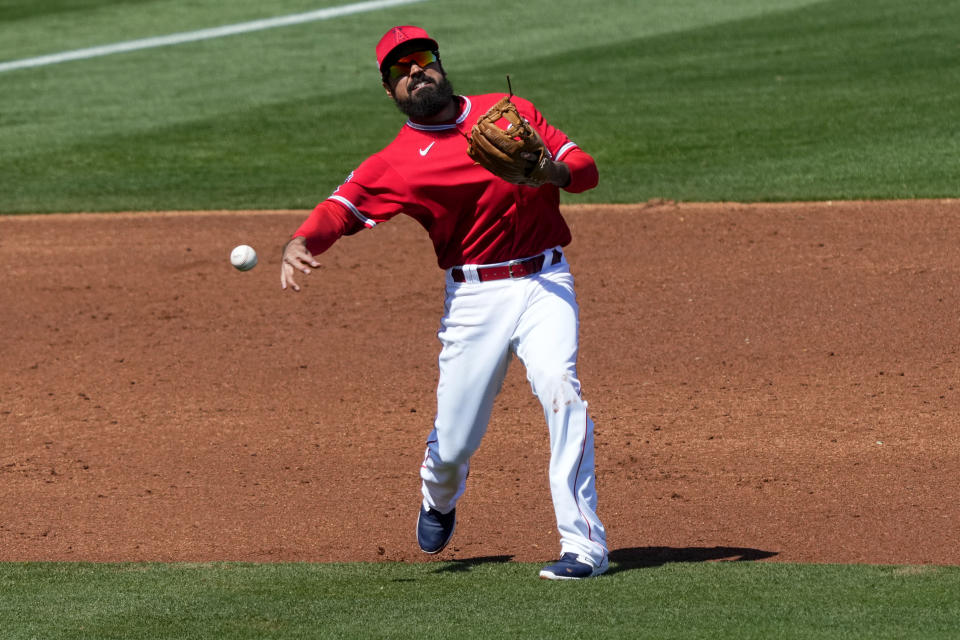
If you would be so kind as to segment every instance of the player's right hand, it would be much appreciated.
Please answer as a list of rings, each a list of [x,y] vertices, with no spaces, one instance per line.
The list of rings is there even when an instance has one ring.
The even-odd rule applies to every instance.
[[[289,286],[295,292],[300,292],[300,287],[293,278],[295,271],[299,271],[305,274],[310,274],[311,268],[317,268],[321,266],[306,248],[306,239],[298,236],[292,239],[285,245],[282,257],[281,272],[281,288],[285,290]]]

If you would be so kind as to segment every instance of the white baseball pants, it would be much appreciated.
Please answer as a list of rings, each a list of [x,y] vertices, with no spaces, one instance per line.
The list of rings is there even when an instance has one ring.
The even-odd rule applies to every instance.
[[[495,398],[500,389],[513,353],[524,363],[532,390],[543,406],[550,437],[550,485],[561,543],[561,553],[572,552],[589,557],[599,567],[607,552],[605,530],[596,513],[593,424],[582,399],[576,369],[578,349],[578,310],[572,277],[565,259],[551,266],[552,249],[547,251],[542,272],[525,278],[457,283],[447,274],[445,311],[438,334],[442,347],[439,359],[438,407],[434,428],[430,433],[421,470],[423,505],[448,514],[464,492],[471,457],[479,446],[487,428]]]

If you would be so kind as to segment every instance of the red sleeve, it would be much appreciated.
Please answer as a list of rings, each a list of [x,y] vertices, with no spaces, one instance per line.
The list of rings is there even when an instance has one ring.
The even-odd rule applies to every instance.
[[[570,172],[570,181],[563,189],[568,192],[579,193],[597,186],[599,177],[596,163],[591,156],[577,147],[568,152],[561,160],[568,165]]]
[[[356,217],[344,207],[332,200],[325,200],[316,206],[310,215],[294,233],[292,237],[304,237],[306,241],[306,247],[312,254],[317,255],[323,253],[338,239],[342,236],[354,233],[363,226]]]

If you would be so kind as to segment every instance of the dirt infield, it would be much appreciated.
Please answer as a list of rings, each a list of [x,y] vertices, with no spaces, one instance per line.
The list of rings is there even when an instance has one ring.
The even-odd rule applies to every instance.
[[[0,560],[423,561],[414,541],[419,465],[433,413],[443,281],[425,232],[407,218],[341,240],[322,260],[324,268],[304,279],[303,293],[280,292],[277,260],[281,244],[306,213],[296,212],[0,216],[0,335]],[[582,310],[581,378],[597,427],[598,490],[613,560],[628,564],[744,558],[782,561],[960,564],[960,354],[960,200],[876,203],[648,205],[565,208],[575,239],[568,249]],[[549,560],[559,552],[547,484],[546,425],[518,362],[514,362],[472,472],[453,544],[438,559]],[[231,247],[244,242],[258,248],[262,264],[249,273],[236,272],[227,261]]]

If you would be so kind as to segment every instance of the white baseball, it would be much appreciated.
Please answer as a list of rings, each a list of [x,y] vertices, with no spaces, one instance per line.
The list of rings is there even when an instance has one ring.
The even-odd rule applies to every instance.
[[[235,247],[232,251],[230,257],[231,264],[237,269],[241,271],[247,271],[256,266],[258,259],[255,251],[251,246],[243,244]]]

